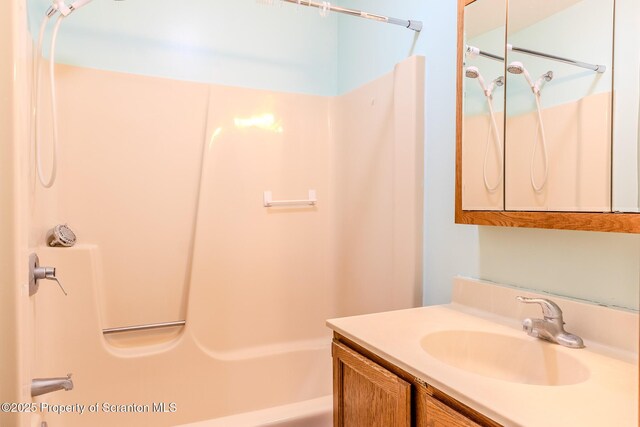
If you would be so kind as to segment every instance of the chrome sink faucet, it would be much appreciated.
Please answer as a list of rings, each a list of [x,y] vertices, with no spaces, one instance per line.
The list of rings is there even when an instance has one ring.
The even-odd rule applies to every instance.
[[[517,300],[524,303],[536,303],[541,306],[543,313],[543,319],[537,319],[525,318],[522,324],[523,329],[529,335],[533,337],[538,338],[570,348],[584,348],[583,340],[578,336],[565,331],[562,311],[558,305],[551,300],[540,298],[530,298],[518,296]]]
[[[31,396],[33,397],[52,392],[64,389],[66,391],[73,390],[73,383],[71,379],[71,374],[67,374],[67,377],[53,378],[37,378],[32,380],[31,389]]]

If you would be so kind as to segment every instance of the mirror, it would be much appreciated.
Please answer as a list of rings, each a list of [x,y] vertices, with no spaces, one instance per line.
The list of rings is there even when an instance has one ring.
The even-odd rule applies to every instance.
[[[507,73],[505,161],[505,210],[542,211],[568,211],[611,212],[611,121],[613,82],[613,0],[509,0],[507,39]]]
[[[456,223],[607,231],[640,232],[640,208],[640,149],[639,145],[640,77],[640,2],[632,0],[459,0],[457,161],[456,170]]]
[[[613,123],[614,127],[613,138],[613,172],[612,176],[613,186],[612,194],[613,198],[613,211],[618,212],[640,212],[640,53],[640,2],[636,0],[615,0],[614,81],[614,110]]]

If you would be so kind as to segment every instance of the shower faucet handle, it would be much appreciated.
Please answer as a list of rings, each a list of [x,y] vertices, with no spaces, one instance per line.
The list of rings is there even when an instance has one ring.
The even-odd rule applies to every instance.
[[[34,295],[38,290],[39,286],[38,281],[42,279],[47,280],[54,280],[58,285],[66,297],[68,294],[56,276],[56,269],[53,267],[41,267],[39,263],[39,257],[34,253],[29,256],[29,296]]]

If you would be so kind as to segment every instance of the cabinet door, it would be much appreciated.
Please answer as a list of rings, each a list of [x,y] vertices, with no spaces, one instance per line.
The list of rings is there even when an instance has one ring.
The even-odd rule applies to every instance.
[[[411,393],[410,384],[368,359],[335,341],[332,348],[334,377],[334,427],[409,427],[411,422]]]
[[[429,396],[425,396],[426,400],[427,427],[481,427],[480,425],[472,421],[441,402]]]

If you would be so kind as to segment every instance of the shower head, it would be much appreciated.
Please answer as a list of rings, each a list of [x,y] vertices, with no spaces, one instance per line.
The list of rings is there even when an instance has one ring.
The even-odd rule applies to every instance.
[[[480,75],[479,70],[477,67],[473,66],[470,66],[466,68],[465,72],[465,76],[469,78],[478,78]]]
[[[510,63],[507,67],[507,71],[513,74],[522,74],[525,70],[524,66],[521,62],[517,61],[515,61]]]
[[[63,225],[57,225],[47,233],[47,244],[52,247],[60,246],[67,247],[73,246],[76,242],[76,236],[70,228],[65,224]]]
[[[507,67],[508,72],[516,75],[523,74],[532,91],[536,94],[540,91],[539,90],[532,80],[530,75],[524,66],[522,62],[516,61],[512,61],[514,62],[509,63]]]
[[[480,86],[486,97],[490,97],[493,89],[493,83],[488,89],[483,78],[477,66],[468,66],[465,71],[465,77],[473,79],[477,79]]]

